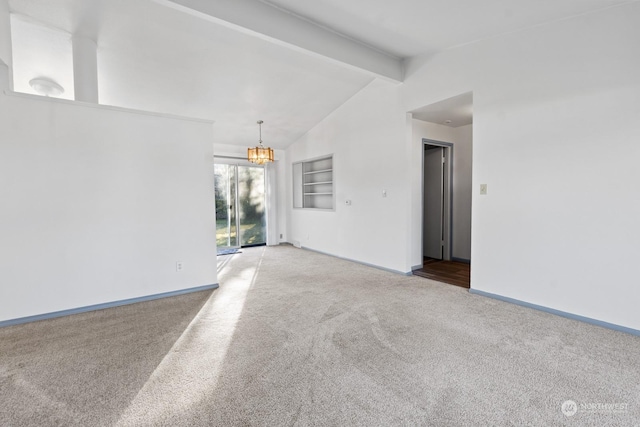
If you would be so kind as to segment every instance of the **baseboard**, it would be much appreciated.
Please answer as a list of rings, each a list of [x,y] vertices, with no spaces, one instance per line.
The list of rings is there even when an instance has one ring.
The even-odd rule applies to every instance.
[[[302,246],[299,248],[306,250],[333,257],[347,261],[353,262],[359,264],[393,273],[407,276],[411,276],[413,272],[404,272],[372,264],[348,258],[339,256],[329,253]]]
[[[185,289],[156,294],[140,297],[122,300],[99,304],[81,307],[43,314],[30,316],[2,321],[0,321],[0,327],[3,327],[56,318],[76,314],[92,311],[110,308],[158,299],[176,296],[195,292],[216,289],[220,286],[217,283],[211,285],[207,285]]]
[[[424,265],[423,264],[419,264],[419,265],[412,266],[411,269],[412,271],[420,269],[422,269]]]
[[[556,315],[570,319],[579,321],[613,330],[623,332],[634,335],[640,336],[640,330],[630,328],[602,321],[574,314],[546,307],[511,298],[474,289],[469,289],[470,293],[506,302]]]

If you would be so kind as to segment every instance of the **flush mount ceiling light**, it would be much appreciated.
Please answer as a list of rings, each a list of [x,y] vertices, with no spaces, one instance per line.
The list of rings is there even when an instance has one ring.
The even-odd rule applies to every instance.
[[[45,96],[58,96],[64,93],[64,88],[60,85],[54,81],[48,78],[41,77],[35,78],[29,81],[30,86],[39,94]]]
[[[249,161],[257,164],[261,165],[265,163],[274,161],[274,155],[273,150],[269,147],[265,148],[262,144],[261,131],[262,119],[256,122],[259,126],[260,132],[259,145],[253,148],[248,148],[248,152],[247,156]]]

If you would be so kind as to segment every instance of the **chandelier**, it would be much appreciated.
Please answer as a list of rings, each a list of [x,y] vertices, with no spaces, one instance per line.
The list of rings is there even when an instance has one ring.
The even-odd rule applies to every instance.
[[[259,145],[253,148],[248,148],[248,152],[247,156],[249,161],[257,164],[261,165],[265,163],[274,161],[274,155],[273,150],[269,147],[265,148],[262,144],[261,131],[262,120],[258,120],[257,123],[259,127],[260,132]]]

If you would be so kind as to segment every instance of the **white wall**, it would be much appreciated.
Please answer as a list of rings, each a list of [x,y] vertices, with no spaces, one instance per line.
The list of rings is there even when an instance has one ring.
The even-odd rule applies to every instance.
[[[454,128],[454,168],[453,191],[453,222],[454,226],[453,233],[453,256],[465,260],[470,260],[471,256],[472,188],[473,125],[469,125]]]
[[[452,190],[453,194],[452,207],[452,257],[469,261],[471,252],[471,217],[472,125],[462,126],[455,128],[419,120],[412,119],[412,146],[421,147],[423,138],[444,142],[453,143],[453,171]],[[411,259],[413,267],[422,265],[422,233],[411,233],[412,244]],[[422,163],[419,168],[414,170],[415,174],[412,178],[412,199],[422,200]],[[412,229],[419,230],[422,223],[422,201],[419,205],[411,214]],[[420,151],[416,151],[416,155],[420,155]]]
[[[334,154],[335,211],[317,211],[292,208],[291,192],[289,187],[287,202],[290,218],[289,241],[298,241],[305,247],[403,272],[410,271],[408,255],[409,240],[408,233],[409,212],[405,208],[409,200],[409,189],[406,185],[408,177],[408,150],[405,134],[407,123],[406,115],[401,106],[396,85],[376,80],[340,107],[288,149],[288,169],[293,162]],[[287,186],[291,187],[291,173],[289,169]],[[349,207],[344,203],[347,198],[353,202]],[[382,197],[383,188],[387,190],[387,198]]]
[[[8,90],[12,88],[12,52],[11,29],[11,21],[9,9],[8,0],[0,0],[0,90]]]
[[[290,170],[287,151],[276,150],[273,155],[276,159],[275,165],[276,177],[276,189],[277,193],[276,197],[278,217],[277,229],[276,230],[278,234],[277,238],[279,243],[289,242],[288,229],[289,231],[288,225],[289,219],[288,190],[290,190],[289,182],[287,178],[287,174]]]
[[[0,259],[0,321],[217,283],[212,158],[212,124],[199,121],[182,120],[27,95],[0,95]],[[176,261],[184,261],[184,271],[176,273]]]
[[[344,208],[332,214],[295,213],[292,229],[298,236],[322,234],[331,235],[311,242],[316,247],[338,255],[357,255],[359,260],[385,266],[402,264],[399,253],[391,263],[379,256],[393,243],[394,250],[405,251],[408,266],[412,249],[410,227],[389,227],[378,212],[412,223],[411,212],[421,203],[413,197],[395,199],[393,213],[376,196],[381,183],[394,182],[394,190],[402,193],[411,187],[421,164],[415,143],[406,150],[397,139],[411,140],[410,132],[395,123],[397,115],[472,90],[474,97],[473,154],[473,189],[488,183],[488,195],[480,196],[474,191],[472,203],[472,288],[640,330],[640,312],[636,306],[640,295],[634,261],[640,257],[640,167],[640,115],[640,56],[635,54],[640,47],[640,3],[636,2],[449,50],[442,54],[408,61],[406,82],[370,97],[371,85],[334,113],[290,149],[294,160],[334,151],[347,161],[338,165],[338,187],[347,184],[348,195],[361,195],[362,209],[345,212]],[[372,148],[364,157],[354,154],[365,145]],[[341,187],[338,205],[344,200],[345,188]],[[402,97],[402,106],[395,101],[397,93]],[[357,250],[353,246],[355,240],[363,247]],[[347,235],[346,242],[333,236]]]
[[[214,146],[215,156],[238,157],[236,158],[245,159],[247,155],[247,147],[236,145],[223,144],[217,143],[214,138]]]
[[[633,54],[640,46],[640,4],[636,3],[576,18],[449,51],[437,57],[410,64],[404,93],[407,107],[424,105],[436,100],[472,90],[474,94],[474,129],[473,180],[475,189],[482,183],[488,184],[488,196],[480,196],[474,190],[472,241],[472,288],[640,330],[640,314],[634,303],[640,295],[632,260],[639,256],[640,228],[637,221],[640,205],[638,194],[640,147],[636,142],[640,137],[640,80],[640,58]]]

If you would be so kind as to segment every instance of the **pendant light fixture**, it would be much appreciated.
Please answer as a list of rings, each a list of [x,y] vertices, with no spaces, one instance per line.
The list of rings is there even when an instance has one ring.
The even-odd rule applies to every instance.
[[[260,136],[259,141],[259,145],[253,148],[248,148],[248,160],[253,163],[261,165],[265,163],[274,161],[274,155],[273,150],[269,147],[265,148],[262,144],[261,131],[262,120],[258,120],[257,123],[259,126]]]

